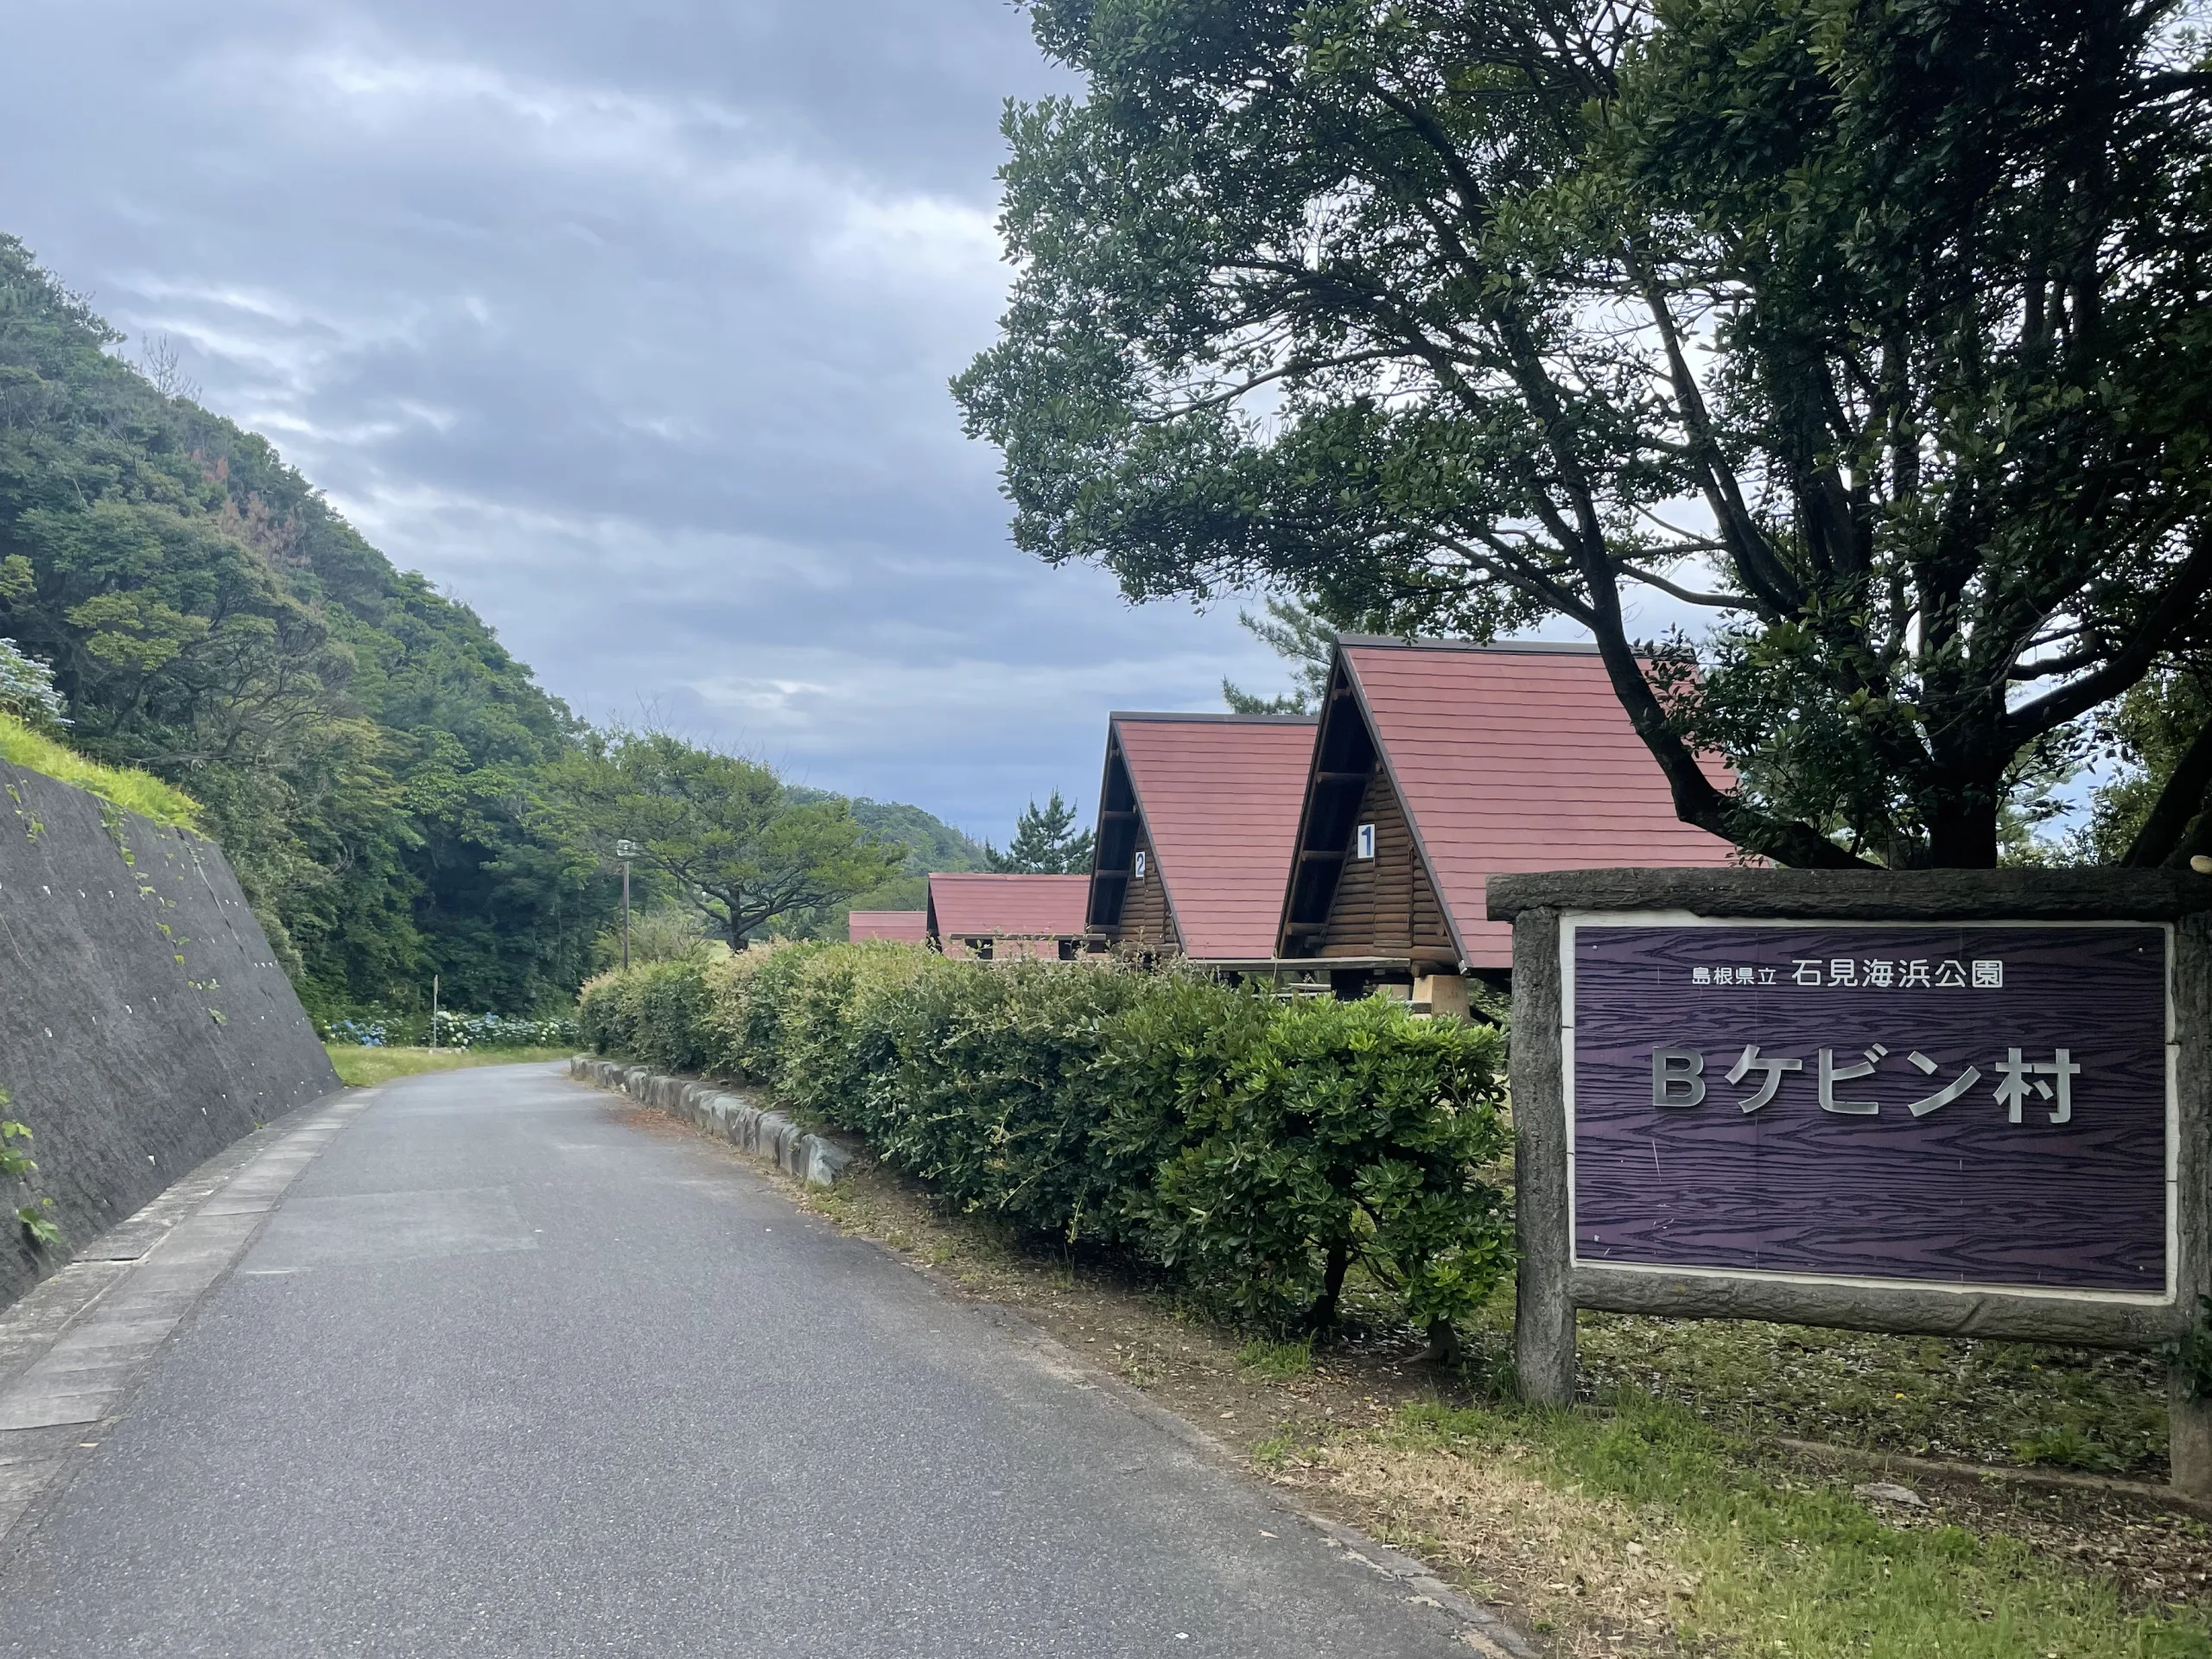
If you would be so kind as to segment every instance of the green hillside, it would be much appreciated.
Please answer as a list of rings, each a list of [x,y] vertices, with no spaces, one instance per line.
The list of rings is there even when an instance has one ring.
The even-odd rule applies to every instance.
[[[96,761],[143,769],[199,802],[202,825],[220,842],[308,1005],[320,1009],[423,1007],[436,972],[448,1005],[520,1012],[566,1001],[589,966],[590,943],[615,903],[611,879],[532,827],[537,777],[583,729],[468,607],[440,597],[420,575],[397,571],[258,436],[160,389],[113,352],[121,336],[39,265],[19,240],[0,234],[0,634],[49,664],[68,708],[67,744]],[[974,868],[981,849],[918,808],[862,800],[855,815],[914,849],[910,868]]]
[[[987,868],[985,850],[979,842],[919,807],[899,803],[879,802],[864,797],[849,800],[854,817],[863,826],[887,839],[901,842],[909,849],[901,868],[901,875],[925,874],[931,871],[969,871]],[[791,785],[785,791],[793,800],[807,804],[836,798],[832,792]]]
[[[880,887],[809,918],[799,931],[819,937],[843,938],[847,915],[854,909],[921,909],[926,904],[928,872],[983,870],[988,867],[984,848],[972,838],[917,806],[857,798],[849,802],[855,820],[886,839],[902,842],[908,849],[897,875]],[[786,792],[801,802],[831,798],[830,792],[792,785]]]

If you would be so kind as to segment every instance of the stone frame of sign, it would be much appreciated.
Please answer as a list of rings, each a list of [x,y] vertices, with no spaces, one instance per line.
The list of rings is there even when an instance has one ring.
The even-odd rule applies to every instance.
[[[2113,869],[1926,871],[1670,870],[1630,868],[1493,876],[1488,885],[1489,916],[1514,924],[1513,1020],[1510,1085],[1516,1132],[1516,1219],[1519,1259],[1515,1345],[1519,1389],[1530,1402],[1564,1406],[1575,1396],[1577,1308],[1688,1318],[1754,1319],[1881,1332],[2155,1350],[2196,1324],[2203,1295],[2212,1292],[2212,1243],[2207,1191],[2212,1188],[2212,879],[2177,871]],[[1576,1221],[1576,1133],[1583,1133],[1592,1166],[1581,1176],[1586,1190],[1603,1177],[1602,1092],[1623,1099],[1621,1065],[1607,1077],[1590,1066],[1589,1109],[1578,1129],[1573,1100],[1577,1047],[1568,1024],[1583,959],[1564,960],[1562,944],[1587,938],[1591,952],[1631,956],[1641,938],[1651,944],[1643,972],[1669,989],[1696,970],[1679,966],[1688,928],[1717,929],[1707,938],[1737,943],[1718,955],[1752,958],[1753,927],[1808,939],[1864,927],[1866,938],[1904,938],[1916,930],[1952,930],[1987,941],[2000,929],[2031,930],[2016,937],[2056,939],[2069,927],[2112,938],[2131,925],[2162,940],[2164,983],[2163,1216],[2155,1239],[2136,1241],[2164,1281],[2148,1292],[2115,1288],[2113,1262],[2092,1263],[2086,1281],[2069,1281],[2067,1261],[2031,1264],[2013,1283],[2005,1259],[1968,1242],[1955,1268],[1936,1248],[1929,1269],[1845,1272],[1747,1269],[1731,1262],[1784,1260],[1796,1236],[1786,1229],[1761,1236],[1754,1217],[1738,1239],[1700,1213],[1698,1227],[1669,1233],[1667,1219],[1616,1235]],[[1691,1077],[1693,1065],[1710,1063],[1717,1111],[1700,1122],[1703,1159],[1725,1160],[1745,1141],[1738,1104],[1758,1097],[1753,1077],[1730,1089],[1718,1066],[1733,1047],[1708,1057],[1686,1048],[1681,1058],[1649,1058],[1651,1120],[1705,1090],[1662,1077]],[[1830,1086],[1847,1071],[1823,1050],[1817,1092],[1808,1053],[1787,1076],[1797,1127],[1766,1130],[1765,1157],[1793,1134],[1826,1135],[1833,1149],[1847,1120],[1820,1116],[1853,1109],[1842,1094],[1873,1092],[1873,1085]],[[2212,1402],[2192,1399],[2177,1381],[2171,1395],[2171,1464],[2177,1490],[2212,1497]],[[2158,1173],[2145,1171],[2139,1120],[2133,1166],[2105,1170],[2102,1179],[2133,1184],[2135,1233],[2145,1233],[2141,1200]],[[1879,1171],[1855,1203],[1845,1193],[1836,1208],[1881,1233]],[[1978,1125],[2005,1122],[1985,1080],[1970,1102]],[[2024,1134],[2031,1135],[2063,1108],[2030,1095]],[[1865,1049],[1869,1062],[1881,1052],[1893,1090],[1918,1083],[1878,1046]],[[1936,1090],[1937,1059],[1914,1046],[1909,1056]],[[1999,1047],[1984,1064],[2020,1069],[2021,1052]],[[1690,1177],[1653,1176],[1654,1192],[1709,1173],[1701,1161]],[[1894,1111],[1878,1121],[1908,1135],[1919,1125]],[[2050,1194],[2048,1179],[2022,1200],[2025,1215]],[[2134,1109],[2140,1118],[2144,1061],[2137,1053]],[[1961,1048],[1939,1068],[1962,1075],[1967,1057]],[[1847,1167],[1814,1165],[1809,1175],[1836,1168],[1840,1192],[1850,1184]],[[1745,1107],[1766,1126],[1783,1123],[1768,1108]],[[1601,1017],[1594,997],[1583,1023],[1587,1036]],[[1637,1261],[1610,1260],[1617,1236]],[[1655,1173],[1661,1168],[1661,1134],[1651,1135]],[[2032,1244],[2046,1230],[2031,1222],[2022,1229]],[[1742,1036],[1723,1014],[1714,1029]],[[1669,1135],[1690,1117],[1663,1116]],[[1654,1028],[1645,1041],[1650,1050],[1669,1033]],[[1991,1145],[1995,1131],[1977,1128],[1980,1145]],[[1929,1230],[1925,1213],[1905,1224]],[[1996,1021],[1989,1041],[2003,1039]]]

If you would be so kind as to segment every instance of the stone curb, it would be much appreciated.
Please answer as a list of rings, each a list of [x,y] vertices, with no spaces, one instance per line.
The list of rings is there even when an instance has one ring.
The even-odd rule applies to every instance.
[[[653,1072],[645,1067],[576,1054],[569,1062],[569,1077],[606,1089],[621,1091],[750,1153],[770,1160],[788,1174],[808,1183],[831,1186],[853,1160],[853,1150],[827,1137],[805,1132],[785,1114],[763,1108],[712,1084]]]

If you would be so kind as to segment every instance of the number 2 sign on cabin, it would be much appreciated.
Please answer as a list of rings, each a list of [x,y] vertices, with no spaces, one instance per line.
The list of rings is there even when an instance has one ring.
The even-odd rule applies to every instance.
[[[2172,1149],[2168,929],[2142,925],[1927,927],[1820,925],[1617,925],[1584,919],[1563,929],[1573,1259],[1597,1265],[2162,1296],[2169,1294]]]

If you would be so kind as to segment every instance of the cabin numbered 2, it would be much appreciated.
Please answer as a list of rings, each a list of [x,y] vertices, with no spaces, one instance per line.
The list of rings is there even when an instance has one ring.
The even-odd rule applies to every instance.
[[[1110,719],[1086,924],[1092,934],[1127,953],[1176,957],[1218,969],[1273,970],[1276,925],[1310,760],[1315,722],[1305,716],[1116,712]]]

